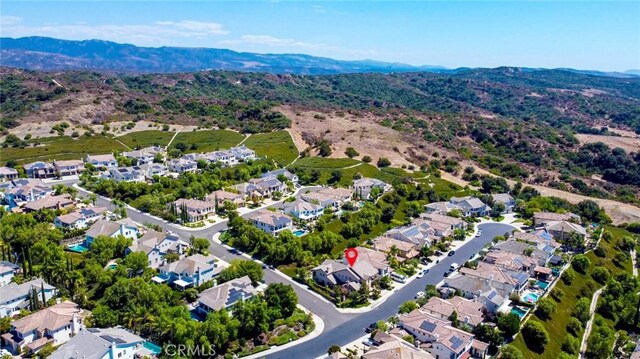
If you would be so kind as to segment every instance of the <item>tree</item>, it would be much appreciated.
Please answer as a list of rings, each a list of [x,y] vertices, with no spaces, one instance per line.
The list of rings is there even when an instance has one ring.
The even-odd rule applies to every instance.
[[[191,245],[196,252],[202,254],[206,252],[209,247],[209,241],[205,238],[192,236],[191,239]]]
[[[399,308],[399,313],[402,314],[408,313],[418,308],[418,306],[415,301],[406,301],[406,302],[402,304]]]
[[[458,327],[459,324],[458,315],[457,311],[454,309],[448,319],[452,324],[453,327]]]
[[[510,313],[503,315],[498,318],[498,328],[504,333],[506,337],[511,337],[517,333],[520,329],[520,318],[517,314],[513,313]]]
[[[541,298],[536,304],[537,306],[536,313],[541,319],[546,320],[550,319],[552,314],[556,311],[556,306],[554,302],[550,299],[546,298]]]
[[[501,216],[504,211],[505,211],[506,207],[503,203],[499,202],[496,202],[491,209],[490,216],[494,218],[497,218]]]
[[[544,352],[544,350],[549,341],[549,336],[544,327],[540,322],[530,320],[525,323],[523,327],[522,332],[523,337],[528,348],[533,351],[540,354]]]
[[[577,255],[576,255],[572,261],[572,267],[579,272],[586,275],[586,271],[591,264],[590,260],[585,255],[579,254]]]
[[[580,332],[582,329],[582,323],[576,318],[572,316],[572,317],[569,318],[569,321],[567,325],[567,331],[573,335],[577,337]]]
[[[125,259],[124,263],[127,268],[131,269],[134,274],[141,273],[148,265],[148,259],[147,255],[143,252],[133,252],[128,255]]]
[[[601,284],[605,284],[609,278],[610,274],[608,269],[605,267],[596,267],[591,274],[592,278]]]
[[[372,158],[370,156],[366,155],[362,157],[362,161],[366,163],[368,163],[372,162]]]
[[[345,156],[346,154],[349,158],[353,158],[359,156],[359,153],[352,147],[347,147],[345,151]]]
[[[384,157],[380,157],[377,162],[377,167],[381,168],[390,166],[391,164],[390,160]]]
[[[571,335],[566,335],[561,345],[562,351],[572,355],[574,355],[578,353],[580,344],[579,340],[575,337]]]
[[[293,314],[296,308],[298,301],[298,296],[290,285],[285,285],[281,283],[270,283],[264,293],[264,299],[267,303],[270,310],[276,315],[272,316],[273,320],[281,318],[287,318]]]
[[[330,183],[337,183],[341,180],[342,176],[342,171],[338,169],[335,170],[331,172],[331,176],[329,180]]]
[[[524,356],[520,350],[514,346],[510,344],[508,344],[501,347],[499,352],[500,354],[498,358],[501,359],[524,359]]]
[[[229,266],[221,271],[219,278],[221,282],[226,282],[246,275],[249,276],[254,286],[261,282],[263,278],[263,272],[261,266],[257,263],[251,260],[234,259],[236,260],[232,260]]]
[[[580,298],[574,307],[571,315],[579,320],[583,325],[587,323],[591,315],[590,312],[590,298]]]
[[[340,346],[334,344],[329,348],[327,352],[329,355],[335,353],[340,352],[341,350]]]
[[[490,344],[494,348],[492,351],[503,343],[504,339],[501,331],[497,327],[490,325],[481,323],[474,328],[473,333],[477,339]]]

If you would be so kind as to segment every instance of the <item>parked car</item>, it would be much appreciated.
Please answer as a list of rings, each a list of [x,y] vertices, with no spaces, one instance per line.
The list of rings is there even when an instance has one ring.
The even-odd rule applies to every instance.
[[[455,254],[455,250],[451,250],[448,254],[448,256],[453,256]]]
[[[377,329],[377,324],[376,322],[372,322],[367,328],[365,328],[366,333],[370,333]]]
[[[480,230],[476,233],[476,237],[480,237],[482,235],[482,231]]]
[[[421,291],[420,291],[416,293],[415,298],[416,299],[420,298],[425,296],[425,293]]]
[[[418,272],[417,277],[419,279],[423,277],[425,273],[423,271],[419,271],[421,272]]]

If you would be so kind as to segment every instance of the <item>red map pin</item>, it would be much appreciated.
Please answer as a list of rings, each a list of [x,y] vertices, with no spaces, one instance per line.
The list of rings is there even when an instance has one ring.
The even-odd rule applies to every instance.
[[[351,267],[355,264],[356,261],[358,256],[358,252],[356,248],[348,248],[345,252],[345,256],[348,262]]]

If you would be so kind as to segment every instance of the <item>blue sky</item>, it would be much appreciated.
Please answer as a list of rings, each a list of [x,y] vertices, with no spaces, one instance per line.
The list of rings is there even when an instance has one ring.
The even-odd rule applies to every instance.
[[[555,68],[560,67],[614,71],[640,68],[640,1],[616,2],[541,1],[479,2],[388,1],[346,2],[320,1],[219,2],[171,1],[156,2],[112,1],[103,2],[83,1],[62,2],[2,1],[0,35],[14,37],[38,35],[69,39],[101,39],[147,46],[212,47],[263,53],[301,53],[347,60],[371,59],[420,65],[440,65],[452,68],[464,66],[475,67],[518,66]]]

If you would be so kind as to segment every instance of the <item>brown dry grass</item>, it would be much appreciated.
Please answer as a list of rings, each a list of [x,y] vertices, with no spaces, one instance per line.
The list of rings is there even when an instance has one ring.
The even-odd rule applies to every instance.
[[[623,149],[627,152],[636,152],[640,151],[640,138],[636,137],[626,137],[610,136],[602,135],[580,134],[576,135],[581,144],[589,143],[602,142],[612,148],[618,147]]]

